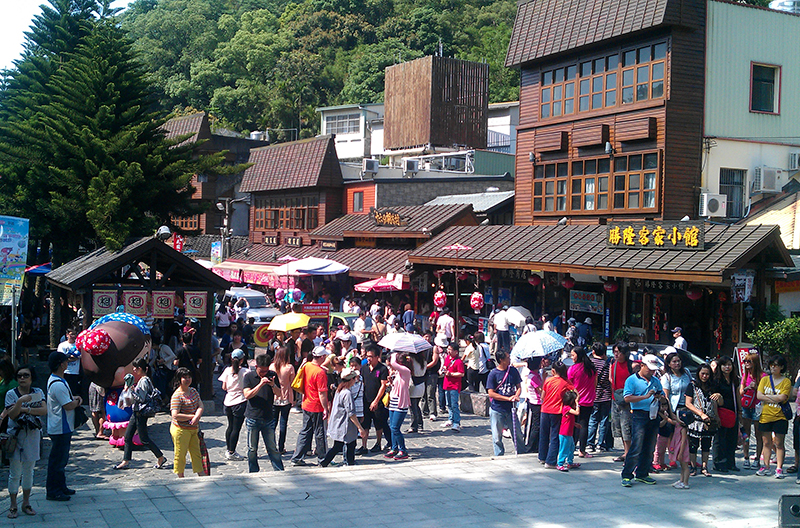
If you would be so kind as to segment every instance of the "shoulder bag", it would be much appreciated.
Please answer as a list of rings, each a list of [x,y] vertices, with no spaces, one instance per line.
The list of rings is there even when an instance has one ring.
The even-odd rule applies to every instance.
[[[613,395],[613,399],[615,403],[622,405],[627,403],[624,400],[624,388],[614,390]],[[615,384],[616,368],[616,360],[614,360],[610,366],[611,370],[611,375],[612,389]]]
[[[791,407],[787,399],[787,402],[781,403],[780,406],[782,413],[786,420],[792,420],[793,414]],[[778,393],[775,389],[772,374],[769,377],[772,390],[774,395]]]
[[[89,416],[85,408],[81,404],[74,409],[74,414],[73,431],[77,430],[80,427],[88,422]],[[73,397],[70,389],[68,384],[62,378],[56,381],[62,382],[66,386],[71,397]],[[52,385],[53,381],[47,387],[48,393]]]

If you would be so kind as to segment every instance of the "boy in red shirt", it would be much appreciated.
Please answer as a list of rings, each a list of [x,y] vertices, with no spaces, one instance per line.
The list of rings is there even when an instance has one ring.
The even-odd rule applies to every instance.
[[[449,344],[447,349],[448,353],[444,359],[442,369],[444,374],[443,389],[445,393],[449,416],[449,420],[442,426],[446,428],[450,427],[453,432],[461,432],[461,425],[459,405],[460,392],[463,378],[465,373],[465,366],[459,355],[458,343],[454,341]]]

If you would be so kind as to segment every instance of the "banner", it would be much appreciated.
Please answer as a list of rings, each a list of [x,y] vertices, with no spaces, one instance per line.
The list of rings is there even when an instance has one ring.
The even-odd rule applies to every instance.
[[[28,245],[29,225],[29,219],[6,216],[0,216],[0,283],[3,287],[0,291],[0,305],[10,306],[12,302],[12,288],[16,288],[16,300],[20,297],[24,273],[26,266]]]
[[[147,291],[123,291],[123,302],[126,313],[143,317],[147,315]]]
[[[175,292],[173,291],[152,292],[153,300],[153,316],[156,318],[171,318],[174,316],[175,296]]]
[[[93,290],[93,298],[92,315],[94,319],[114,312],[117,305],[117,290]]]
[[[181,252],[183,251],[183,247],[185,242],[185,238],[183,235],[175,234],[173,237],[173,247],[176,251]]]
[[[185,297],[185,317],[206,318],[207,316],[208,292],[202,291],[186,291],[184,295]]]
[[[212,266],[219,264],[222,260],[222,241],[216,241],[211,243],[211,251],[210,258]]]
[[[604,297],[602,293],[598,293],[574,290],[570,290],[570,310],[574,312],[590,313],[603,315],[604,311]]]
[[[731,280],[731,303],[749,302],[752,293],[755,277],[755,270],[739,270],[732,275]]]

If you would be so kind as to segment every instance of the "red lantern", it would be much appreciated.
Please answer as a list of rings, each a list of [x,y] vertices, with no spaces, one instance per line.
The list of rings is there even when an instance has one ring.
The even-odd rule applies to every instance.
[[[701,288],[694,287],[690,287],[690,288],[686,290],[686,295],[690,300],[695,301],[699,300],[702,296],[702,292],[703,293]]]
[[[536,275],[531,275],[528,279],[529,284],[535,287],[539,286],[542,282],[542,278],[540,276]]]
[[[480,311],[484,305],[484,298],[481,293],[476,291],[471,295],[470,300],[470,305],[473,309],[476,314],[480,313]]]
[[[464,281],[468,279],[469,275],[465,272],[461,272],[458,276],[458,280]]]
[[[562,279],[561,284],[564,288],[568,289],[572,289],[575,285],[575,280],[571,277],[568,275]]]
[[[442,308],[446,305],[446,295],[444,291],[438,290],[434,295],[433,299],[435,307]]]
[[[718,293],[718,298],[720,302],[724,302],[727,301],[727,297],[726,292],[722,291]]]
[[[479,277],[481,281],[488,282],[491,278],[491,272],[487,270],[484,270],[480,272]]]
[[[603,286],[605,291],[609,293],[613,293],[617,291],[619,287],[619,285],[616,281],[610,280],[606,280],[608,281],[605,281]]]

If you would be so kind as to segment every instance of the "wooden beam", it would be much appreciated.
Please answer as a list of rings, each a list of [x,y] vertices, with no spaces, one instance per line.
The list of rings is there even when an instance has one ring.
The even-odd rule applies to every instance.
[[[173,263],[169,268],[163,275],[162,273],[162,279],[158,282],[158,287],[164,287],[167,281],[168,281],[170,277],[177,267],[177,263]]]

